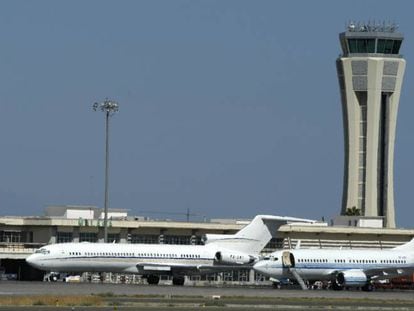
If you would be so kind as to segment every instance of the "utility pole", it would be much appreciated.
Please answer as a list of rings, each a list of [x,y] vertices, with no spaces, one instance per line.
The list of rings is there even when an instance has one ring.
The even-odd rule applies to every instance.
[[[107,243],[108,239],[108,217],[109,195],[109,121],[110,117],[114,115],[115,113],[119,111],[119,106],[117,102],[106,99],[101,103],[93,103],[93,110],[95,111],[100,110],[105,113],[105,136],[106,140],[105,145],[105,186],[104,209],[104,242]]]

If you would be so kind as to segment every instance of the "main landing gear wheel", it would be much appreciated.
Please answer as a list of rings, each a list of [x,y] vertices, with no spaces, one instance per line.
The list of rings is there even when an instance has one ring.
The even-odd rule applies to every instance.
[[[147,280],[148,284],[153,285],[157,285],[159,283],[160,277],[156,275],[149,275],[147,278]]]
[[[336,291],[339,291],[344,289],[344,287],[336,282],[337,281],[332,281],[332,289]]]
[[[178,286],[183,286],[185,281],[185,277],[181,276],[174,276],[172,280],[172,284]]]
[[[362,288],[361,287],[362,291],[365,291],[370,292],[374,290],[374,286],[370,283],[365,284]]]

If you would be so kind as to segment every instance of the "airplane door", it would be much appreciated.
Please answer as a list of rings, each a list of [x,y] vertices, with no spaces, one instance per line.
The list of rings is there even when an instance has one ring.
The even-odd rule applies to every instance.
[[[295,264],[294,255],[288,251],[286,251],[282,253],[282,263],[284,267],[290,268],[295,266]]]

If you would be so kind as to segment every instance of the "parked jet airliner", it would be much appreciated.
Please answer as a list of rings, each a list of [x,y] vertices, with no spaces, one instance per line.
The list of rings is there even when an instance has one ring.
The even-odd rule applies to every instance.
[[[302,249],[282,250],[274,252],[268,257],[254,264],[254,269],[258,272],[280,280],[288,278],[297,280],[304,290],[306,287],[303,280],[314,281],[321,281],[326,280],[331,282],[333,289],[340,290],[346,287],[360,287],[364,290],[372,290],[372,282],[379,280],[389,279],[400,276],[409,275],[414,273],[414,238],[411,241],[403,245],[387,250],[362,250]]]
[[[259,259],[259,253],[270,240],[280,226],[287,223],[298,222],[304,222],[311,223],[316,221],[298,218],[275,216],[258,215],[245,227],[235,234],[231,235],[207,234],[205,245],[194,246],[190,245],[136,244],[90,243],[86,242],[54,244],[42,247],[26,259],[29,264],[41,270],[56,272],[103,272],[132,273],[144,275],[150,284],[158,284],[160,275],[173,275],[173,285],[184,285],[184,275],[202,274],[230,270],[250,266]]]

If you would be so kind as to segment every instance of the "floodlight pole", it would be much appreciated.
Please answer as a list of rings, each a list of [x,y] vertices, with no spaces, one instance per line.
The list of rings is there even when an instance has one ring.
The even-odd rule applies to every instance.
[[[119,109],[118,103],[107,99],[101,103],[93,103],[93,110],[96,111],[99,109],[105,113],[105,131],[106,135],[105,144],[105,186],[104,207],[104,243],[108,243],[108,217],[109,195],[109,120],[112,115],[116,113]]]
[[[106,130],[105,154],[105,185],[104,204],[104,243],[108,243],[108,215],[109,193],[109,160],[109,111],[106,111],[106,120],[105,124]]]

